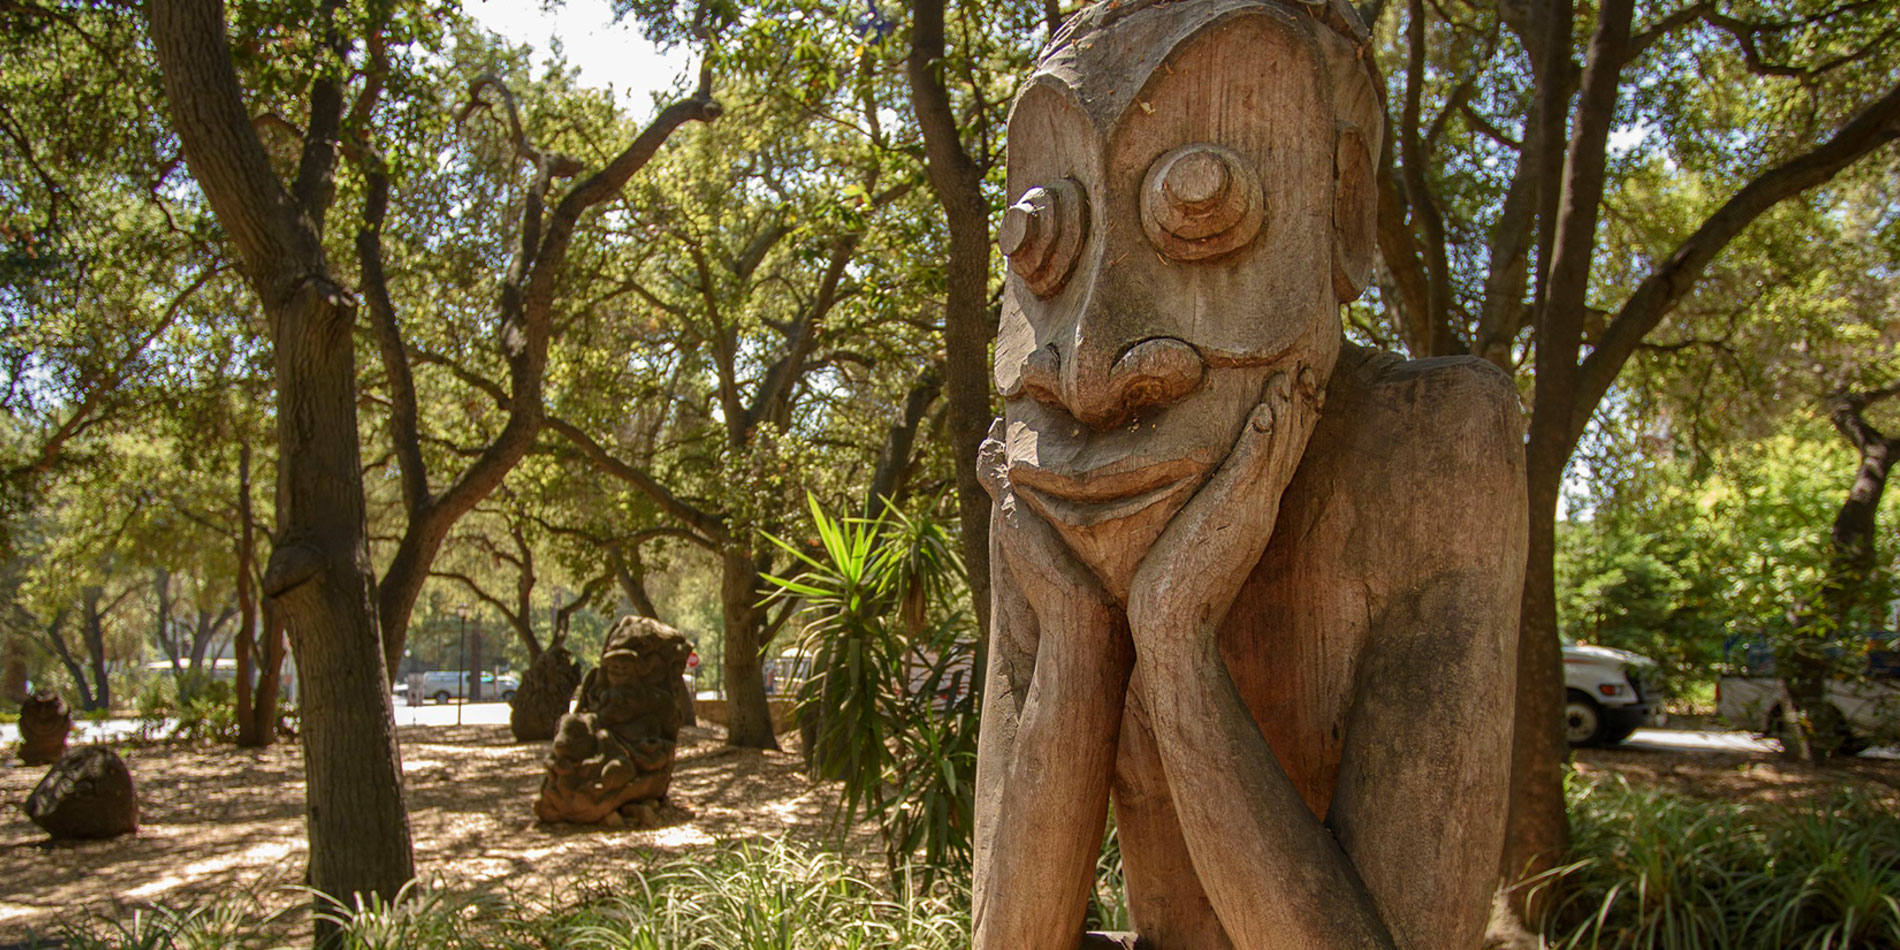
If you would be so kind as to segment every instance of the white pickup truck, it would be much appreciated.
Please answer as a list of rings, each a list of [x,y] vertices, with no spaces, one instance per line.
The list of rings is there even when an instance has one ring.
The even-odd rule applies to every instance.
[[[1870,635],[1865,666],[1860,677],[1830,681],[1827,699],[1840,713],[1846,732],[1835,737],[1834,753],[1848,755],[1857,754],[1876,742],[1891,741],[1900,736],[1900,652],[1896,652],[1896,633],[1883,632]],[[1731,655],[1739,654],[1734,674],[1721,677],[1717,684],[1717,714],[1725,720],[1766,737],[1778,738],[1783,728],[1782,705],[1782,681],[1776,674],[1773,651],[1762,641],[1732,646]]]
[[[1564,715],[1566,739],[1574,746],[1609,746],[1625,741],[1637,727],[1659,721],[1662,711],[1662,696],[1651,685],[1658,664],[1648,658],[1627,651],[1592,645],[1568,643],[1563,645],[1566,692]]]

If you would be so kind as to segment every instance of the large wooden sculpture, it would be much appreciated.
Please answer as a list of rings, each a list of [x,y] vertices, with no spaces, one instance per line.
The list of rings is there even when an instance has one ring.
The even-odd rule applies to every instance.
[[[978,774],[975,930],[979,950],[1069,950],[1077,945],[1112,790],[1132,918],[1144,942],[1160,950],[1398,947],[1461,950],[1478,946],[1497,870],[1505,813],[1516,624],[1525,542],[1520,416],[1510,379],[1476,359],[1405,361],[1343,342],[1339,308],[1364,290],[1374,256],[1375,174],[1384,114],[1362,27],[1344,2],[1122,0],[1087,8],[1056,39],[1016,101],[1009,125],[1008,209],[998,233],[1010,267],[994,373],[1007,407],[980,459],[993,496],[993,635]]]

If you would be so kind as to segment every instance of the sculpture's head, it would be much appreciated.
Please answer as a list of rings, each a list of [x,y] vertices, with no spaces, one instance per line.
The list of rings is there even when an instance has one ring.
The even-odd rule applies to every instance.
[[[1056,526],[1076,552],[1119,594],[1153,539],[1227,454],[1271,375],[1299,371],[1321,392],[1339,352],[1339,305],[1359,295],[1369,276],[1374,244],[1374,174],[1384,114],[1362,27],[1343,0],[1281,3],[1274,0],[1124,0],[1085,9],[1059,35],[1016,100],[1008,125],[1008,209],[998,231],[1009,274],[996,351],[995,381],[1006,400],[1008,477],[1020,498]]]
[[[618,687],[649,679],[669,664],[681,663],[692,648],[679,633],[666,625],[650,618],[628,616],[622,618],[606,633],[599,662],[609,684]]]

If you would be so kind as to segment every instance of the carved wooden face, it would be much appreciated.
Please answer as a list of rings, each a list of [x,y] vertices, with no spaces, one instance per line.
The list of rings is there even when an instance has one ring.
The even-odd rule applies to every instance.
[[[621,687],[631,685],[640,678],[642,671],[642,663],[635,656],[623,653],[616,653],[605,658],[601,665],[605,678],[610,686]]]
[[[1336,115],[1323,40],[1299,14],[1242,0],[1216,0],[1192,5],[1158,5],[1072,42],[1045,62],[1017,100],[1009,124],[1008,209],[998,233],[1010,270],[996,352],[995,382],[1006,399],[1008,475],[1019,496],[1052,524],[1118,595],[1146,547],[1227,454],[1271,374],[1308,367],[1323,387],[1337,353],[1339,339],[1335,213]]]

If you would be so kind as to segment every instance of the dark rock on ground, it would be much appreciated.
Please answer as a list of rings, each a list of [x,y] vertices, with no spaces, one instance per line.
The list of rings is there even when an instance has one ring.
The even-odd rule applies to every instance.
[[[75,838],[102,839],[136,832],[138,821],[138,801],[131,773],[120,755],[103,745],[86,745],[69,751],[56,762],[27,799],[24,809],[29,818],[56,839]]]

